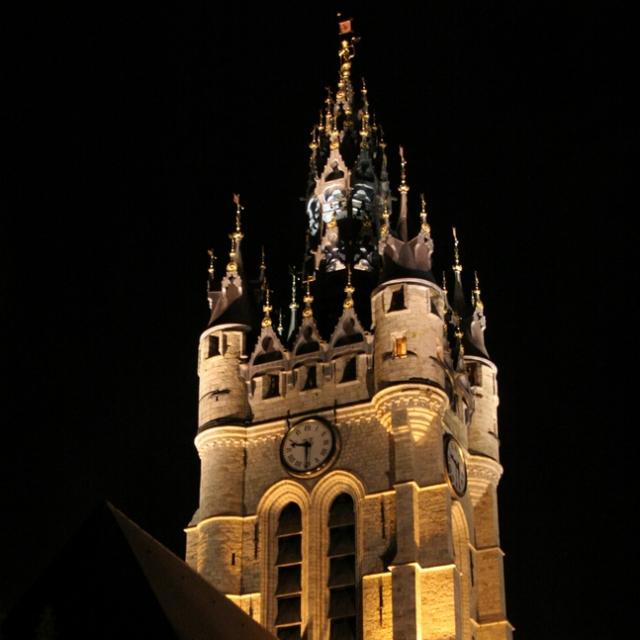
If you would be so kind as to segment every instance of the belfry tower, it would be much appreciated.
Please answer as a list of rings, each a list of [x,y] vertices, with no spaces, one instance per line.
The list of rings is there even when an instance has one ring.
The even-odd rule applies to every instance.
[[[499,460],[497,369],[484,346],[485,315],[477,275],[469,300],[465,294],[458,236],[453,229],[454,261],[450,289],[432,273],[433,242],[424,198],[410,199],[407,164],[400,148],[400,184],[390,185],[386,143],[371,108],[365,84],[354,87],[352,68],[356,42],[349,20],[340,23],[338,85],[330,92],[312,134],[307,204],[308,229],[306,258],[298,274],[293,273],[288,317],[273,327],[271,296],[263,259],[258,280],[248,280],[241,257],[243,233],[242,202],[235,196],[236,217],[228,263],[221,277],[215,273],[212,255],[209,283],[210,321],[199,342],[199,426],[195,442],[201,461],[200,505],[187,529],[187,562],[242,609],[278,637],[289,640],[382,639],[484,640],[512,638],[512,628],[506,617],[496,491],[502,470]]]

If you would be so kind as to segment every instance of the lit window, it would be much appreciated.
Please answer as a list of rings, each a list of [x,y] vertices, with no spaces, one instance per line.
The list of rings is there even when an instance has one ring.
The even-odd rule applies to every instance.
[[[407,356],[407,340],[405,336],[395,338],[394,342],[393,355],[394,358],[403,358]]]

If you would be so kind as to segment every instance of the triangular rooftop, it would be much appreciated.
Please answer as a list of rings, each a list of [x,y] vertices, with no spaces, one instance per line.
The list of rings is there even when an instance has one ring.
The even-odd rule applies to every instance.
[[[23,638],[152,638],[156,640],[234,640],[238,638],[253,640],[274,640],[270,634],[206,581],[179,558],[110,504],[106,503],[99,506],[65,546],[55,559],[9,614],[1,629],[1,638],[8,640]]]

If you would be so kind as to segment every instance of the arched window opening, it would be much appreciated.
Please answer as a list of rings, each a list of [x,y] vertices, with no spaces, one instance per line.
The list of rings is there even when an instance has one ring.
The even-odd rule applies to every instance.
[[[356,563],[355,551],[356,547],[355,514],[353,500],[349,495],[344,493],[336,497],[331,506],[328,519],[329,535],[329,546],[328,550],[329,570],[328,584],[329,594],[329,606],[330,640],[355,640],[357,636],[357,628]]]
[[[276,598],[276,617],[275,624],[277,637],[283,640],[301,640],[301,596],[302,546],[302,525],[301,512],[298,505],[292,502],[286,505],[282,511],[278,522],[277,539],[278,552],[276,562],[277,575]]]

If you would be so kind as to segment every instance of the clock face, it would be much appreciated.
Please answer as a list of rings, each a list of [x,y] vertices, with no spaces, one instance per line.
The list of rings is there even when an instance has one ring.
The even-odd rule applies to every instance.
[[[467,475],[463,452],[460,446],[453,437],[448,436],[445,441],[445,460],[447,472],[450,484],[458,496],[463,496],[466,491],[467,485]]]
[[[319,418],[311,418],[300,421],[289,429],[281,444],[281,459],[286,468],[293,474],[304,475],[316,473],[327,466],[332,459],[336,451],[336,435],[330,424]]]

